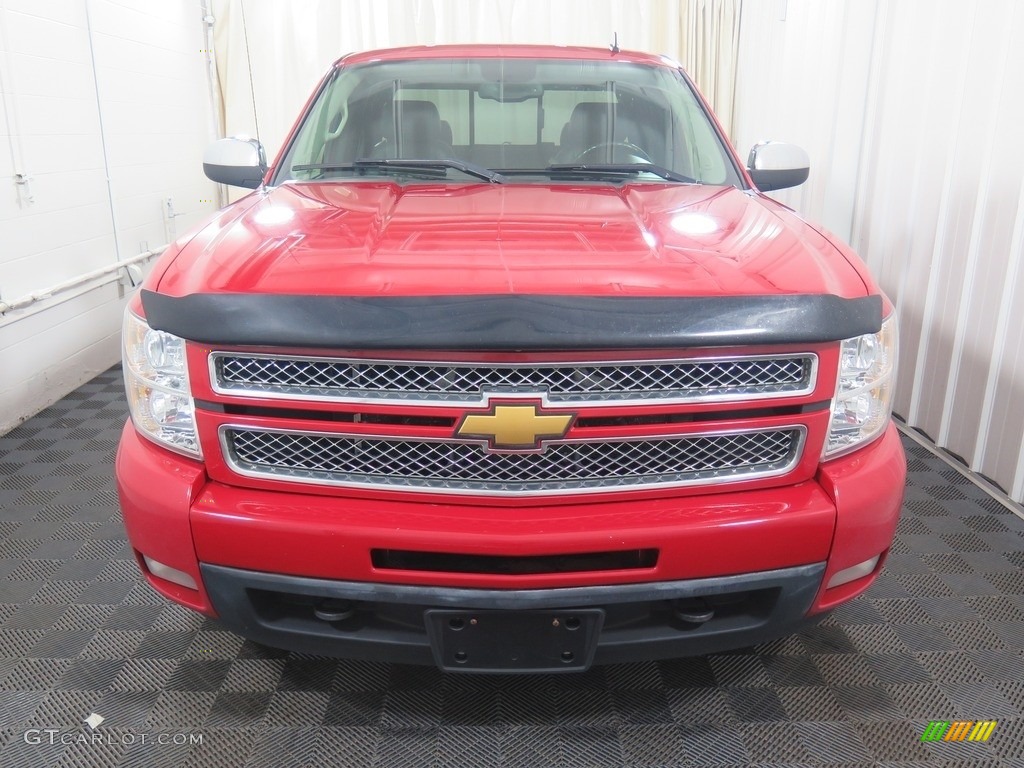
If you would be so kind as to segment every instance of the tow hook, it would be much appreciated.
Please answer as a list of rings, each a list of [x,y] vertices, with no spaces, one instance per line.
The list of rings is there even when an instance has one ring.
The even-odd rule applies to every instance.
[[[705,623],[714,617],[715,610],[702,598],[691,598],[677,600],[673,602],[673,611],[676,618],[686,623],[698,625]]]
[[[355,613],[355,606],[351,601],[334,599],[324,599],[317,603],[314,610],[314,615],[320,620],[331,623],[343,621],[352,617]]]

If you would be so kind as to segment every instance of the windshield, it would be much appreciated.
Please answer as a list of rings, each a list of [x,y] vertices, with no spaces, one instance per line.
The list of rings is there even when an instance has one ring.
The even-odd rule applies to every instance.
[[[569,177],[575,183],[591,181],[643,181],[741,185],[740,179],[720,138],[684,77],[673,67],[613,61],[472,58],[392,61],[337,68],[314,102],[290,144],[273,181],[378,178],[383,175],[405,182],[428,181],[544,182]]]

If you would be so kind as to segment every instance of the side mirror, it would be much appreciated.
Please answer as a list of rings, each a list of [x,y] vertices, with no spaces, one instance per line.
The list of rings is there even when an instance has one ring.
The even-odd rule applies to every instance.
[[[809,175],[810,158],[803,149],[795,145],[781,142],[768,141],[755,144],[750,151],[747,163],[747,170],[757,188],[761,191],[767,191],[798,186],[806,181]]]
[[[258,188],[262,184],[262,180],[267,168],[266,156],[262,145],[254,139],[236,137],[219,140],[208,147],[203,156],[203,169],[206,176],[215,182],[252,189]]]

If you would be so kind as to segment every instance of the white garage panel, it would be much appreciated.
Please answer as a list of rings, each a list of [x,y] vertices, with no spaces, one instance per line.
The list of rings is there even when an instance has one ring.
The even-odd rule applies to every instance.
[[[191,0],[168,2],[96,0],[0,0],[0,302],[11,302],[166,243],[169,231],[183,232],[214,208],[215,187],[201,175],[201,153],[212,137],[201,3]],[[79,288],[0,314],[0,433],[117,361],[122,291],[116,283],[90,280]],[[179,216],[169,223],[164,219],[168,199]],[[28,184],[15,184],[15,173],[28,176]]]
[[[847,239],[860,252],[899,309],[901,324],[901,370],[895,408],[906,420],[1022,501],[1024,497],[1024,277],[1021,267],[1024,232],[1024,155],[1020,151],[1020,126],[1024,120],[1024,8],[1012,0],[967,4],[950,0],[848,0],[823,3],[812,0],[748,0],[743,7],[734,134],[741,149],[766,136],[805,144],[812,157],[812,180],[802,188],[778,196]]]

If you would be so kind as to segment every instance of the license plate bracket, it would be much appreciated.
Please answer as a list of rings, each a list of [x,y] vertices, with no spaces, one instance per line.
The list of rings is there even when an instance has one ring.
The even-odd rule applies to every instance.
[[[604,618],[604,611],[600,609],[564,609],[520,611],[483,610],[436,610],[425,611],[425,622],[437,666],[445,671],[487,673],[554,673],[586,670],[591,665]]]

